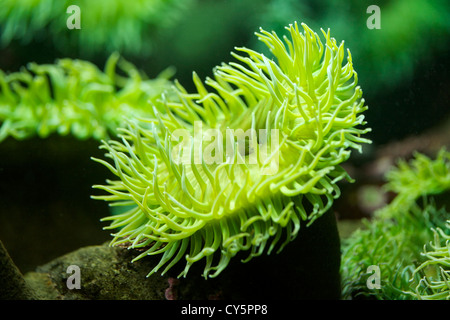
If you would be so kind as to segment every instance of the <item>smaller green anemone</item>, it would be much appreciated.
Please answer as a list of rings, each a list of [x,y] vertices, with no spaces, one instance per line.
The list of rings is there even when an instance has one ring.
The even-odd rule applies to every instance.
[[[417,152],[410,161],[399,161],[398,165],[390,170],[386,175],[387,181],[386,188],[397,193],[395,199],[388,205],[376,211],[371,221],[365,221],[365,228],[354,232],[350,237],[342,241],[342,257],[341,270],[343,299],[349,299],[364,296],[380,299],[394,300],[415,298],[420,299],[427,299],[448,297],[449,257],[449,241],[450,229],[447,222],[450,217],[449,208],[441,205],[439,199],[447,198],[450,190],[450,153],[443,147],[434,159]],[[370,265],[379,265],[381,272],[381,288],[376,290],[368,289],[366,282],[369,276],[366,271]]]
[[[177,82],[174,89],[176,98],[164,96],[152,106],[153,116],[147,119],[130,121],[128,128],[120,129],[121,140],[104,142],[102,146],[113,163],[95,159],[110,169],[119,179],[95,187],[106,191],[110,194],[93,197],[109,201],[115,206],[132,206],[128,211],[103,219],[112,223],[107,229],[118,229],[111,244],[144,249],[136,260],[148,255],[163,255],[149,275],[164,267],[163,274],[183,258],[187,267],[179,274],[185,276],[193,263],[205,259],[204,277],[216,277],[237,253],[243,251],[248,253],[247,261],[266,252],[279,251],[297,236],[303,221],[307,226],[326,212],[340,193],[337,182],[350,176],[338,165],[349,158],[351,148],[360,149],[360,143],[370,142],[360,136],[370,130],[358,127],[365,124],[362,112],[366,110],[349,51],[344,65],[344,43],[338,45],[328,32],[323,32],[325,44],[316,33],[303,24],[303,33],[296,23],[286,28],[291,36],[283,41],[275,34],[262,30],[256,35],[270,50],[276,60],[270,59],[262,54],[246,48],[237,48],[245,55],[231,54],[239,61],[221,65],[214,70],[214,79],[209,78],[203,83],[195,73],[193,79],[198,92],[189,93]]]
[[[53,64],[40,65],[35,63],[30,63],[27,69],[23,68],[21,71],[7,74],[0,70],[0,142],[9,136],[19,139],[24,139],[37,135],[43,139],[53,133],[64,135],[71,134],[80,139],[93,138],[100,140],[116,133],[116,128],[125,125],[125,119],[132,115],[136,117],[148,114],[144,107],[148,100],[155,100],[165,90],[170,87],[167,75],[163,74],[154,79],[148,79],[131,64],[122,59],[117,53],[111,55],[106,64],[104,73],[93,64],[82,60],[62,59]]]
[[[420,254],[424,259],[423,263],[415,269],[412,275],[412,279],[417,281],[412,282],[411,287],[414,289],[407,293],[420,300],[450,300],[450,220],[448,220],[445,229],[438,228],[434,230],[434,239],[429,244],[424,246],[424,252]],[[420,279],[418,282],[416,275],[420,275]]]

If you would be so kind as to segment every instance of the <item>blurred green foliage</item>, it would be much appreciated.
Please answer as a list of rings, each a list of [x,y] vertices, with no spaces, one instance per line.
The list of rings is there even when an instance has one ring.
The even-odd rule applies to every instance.
[[[114,51],[136,55],[147,55],[152,51],[153,43],[152,39],[156,32],[172,26],[180,17],[184,9],[190,4],[190,0],[97,0],[93,1],[85,0],[2,0],[0,14],[1,45],[7,46],[14,40],[23,45],[35,41],[50,41],[56,49],[63,54],[74,52],[85,57],[92,57],[97,54],[107,56]],[[71,5],[77,5],[80,9],[81,30],[69,30],[66,23],[71,13],[67,13],[67,8]]]
[[[374,1],[351,0],[347,1],[331,0],[182,0],[98,0],[94,1],[78,0],[3,0],[0,13],[1,43],[5,46],[16,40],[23,44],[52,38],[56,51],[63,55],[75,51],[84,58],[96,53],[106,56],[117,49],[124,56],[153,58],[163,68],[169,65],[179,66],[181,70],[210,70],[214,66],[229,59],[229,52],[236,46],[246,45],[260,51],[261,45],[250,35],[260,27],[282,33],[285,26],[295,21],[308,23],[313,29],[330,28],[338,41],[345,40],[353,54],[355,65],[361,75],[363,87],[369,87],[373,90],[388,90],[397,83],[410,78],[416,67],[431,58],[436,51],[448,49],[448,38],[450,34],[450,6],[446,0],[390,0],[376,1],[381,11],[381,29],[369,30],[365,24],[370,15],[366,10]],[[68,31],[66,25],[66,8],[73,3],[81,8],[82,29]],[[28,56],[33,60],[31,51]]]

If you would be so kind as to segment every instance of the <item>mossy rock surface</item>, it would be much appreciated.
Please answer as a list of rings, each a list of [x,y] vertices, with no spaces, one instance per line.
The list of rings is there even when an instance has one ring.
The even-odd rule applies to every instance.
[[[37,268],[35,272],[30,272],[25,275],[26,280],[38,299],[68,299],[121,300],[208,299],[272,299],[283,300],[306,299],[340,299],[340,278],[339,274],[340,254],[340,244],[334,215],[329,212],[308,227],[304,226],[296,240],[286,246],[280,254],[265,255],[253,259],[247,263],[241,263],[237,256],[218,278],[205,280],[202,276],[202,264],[194,265],[186,278],[177,279],[176,276],[183,266],[176,266],[163,276],[155,274],[147,278],[147,274],[158,262],[160,258],[150,256],[132,263],[130,262],[139,252],[119,247],[110,247],[106,245],[84,247],[53,260]],[[66,269],[73,264],[80,268],[81,289],[68,289],[67,280],[73,274]]]

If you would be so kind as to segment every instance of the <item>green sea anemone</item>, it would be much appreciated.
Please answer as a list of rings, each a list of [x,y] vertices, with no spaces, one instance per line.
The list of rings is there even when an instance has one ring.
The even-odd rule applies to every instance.
[[[340,164],[349,158],[352,147],[361,150],[360,143],[371,142],[360,136],[370,130],[358,127],[365,124],[362,112],[366,110],[349,51],[344,65],[344,42],[338,44],[329,32],[322,31],[326,43],[303,23],[303,33],[296,23],[286,28],[290,35],[282,41],[276,34],[262,30],[256,35],[271,51],[276,61],[247,48],[235,48],[245,56],[232,53],[238,62],[223,64],[214,69],[214,79],[208,77],[204,84],[194,72],[193,78],[197,91],[189,94],[179,82],[175,84],[176,99],[166,95],[149,107],[154,115],[148,119],[130,120],[127,128],[119,129],[121,141],[104,142],[101,148],[105,149],[112,163],[99,159],[119,180],[108,180],[108,185],[94,185],[110,194],[93,197],[111,202],[111,206],[126,206],[124,212],[103,219],[112,223],[106,228],[117,230],[113,235],[112,245],[124,245],[131,249],[140,248],[143,252],[133,260],[150,255],[162,255],[160,262],[150,271],[149,276],[164,267],[163,274],[184,257],[187,266],[178,276],[186,276],[191,265],[205,257],[206,263],[203,274],[205,278],[217,276],[238,252],[246,251],[248,255],[244,262],[265,252],[279,251],[298,235],[302,221],[309,225],[326,212],[340,193],[336,183],[343,179],[351,179]]]
[[[169,86],[168,73],[164,73],[154,79],[148,79],[131,64],[120,58],[118,54],[114,52],[107,61],[104,72],[100,71],[94,64],[82,60],[62,59],[53,64],[40,65],[32,63],[18,72],[7,74],[0,70],[0,142],[9,136],[19,139],[24,139],[35,135],[44,138],[53,133],[64,135],[71,134],[79,139],[94,138],[99,140],[104,139],[115,133],[117,127],[125,125],[125,119],[132,116],[137,117],[148,114],[145,105],[148,100],[154,100],[162,94]]]
[[[441,269],[449,266],[448,237],[450,233],[447,222],[450,217],[449,209],[439,201],[442,197],[447,198],[450,190],[450,153],[443,147],[434,160],[417,152],[410,161],[399,161],[398,165],[387,173],[386,189],[397,193],[395,199],[388,205],[376,211],[373,219],[365,222],[365,229],[355,231],[349,238],[342,241],[342,293],[344,300],[359,297],[372,297],[378,299],[407,299],[416,298],[421,299],[445,296],[446,280],[448,276],[448,269]],[[369,289],[366,284],[368,276],[366,269],[372,265],[380,266],[381,275],[381,288],[376,290]],[[437,273],[431,275],[426,273],[428,265],[435,265]]]

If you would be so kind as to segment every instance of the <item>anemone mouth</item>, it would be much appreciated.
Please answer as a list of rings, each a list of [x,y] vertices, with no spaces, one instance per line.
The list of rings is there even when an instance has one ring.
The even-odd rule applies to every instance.
[[[302,34],[296,23],[287,28],[291,36],[281,41],[276,34],[261,30],[256,36],[270,48],[276,61],[249,49],[237,48],[247,56],[233,55],[240,63],[233,62],[216,67],[213,78],[206,79],[205,84],[210,87],[209,91],[195,73],[193,77],[197,92],[189,93],[177,82],[174,88],[176,99],[164,97],[152,107],[153,113],[150,118],[129,122],[128,128],[121,129],[120,141],[104,142],[102,146],[114,164],[96,158],[120,179],[105,186],[95,186],[111,194],[94,198],[106,200],[117,206],[134,206],[129,211],[103,219],[112,222],[108,229],[121,229],[114,235],[113,244],[129,243],[131,248],[149,248],[135,259],[148,255],[162,254],[161,261],[149,274],[156,272],[165,265],[164,273],[183,257],[186,261],[185,276],[191,264],[205,258],[206,262],[204,276],[217,276],[238,251],[250,251],[249,258],[274,250],[278,242],[280,250],[297,235],[302,221],[312,222],[326,212],[339,195],[338,180],[351,179],[339,165],[349,157],[351,148],[360,149],[360,144],[371,142],[360,136],[370,130],[357,127],[365,124],[362,112],[366,110],[349,51],[346,65],[342,65],[344,57],[343,42],[338,46],[329,33],[323,32],[327,44],[322,44],[320,37],[304,24]],[[283,233],[286,241],[279,242]]]

